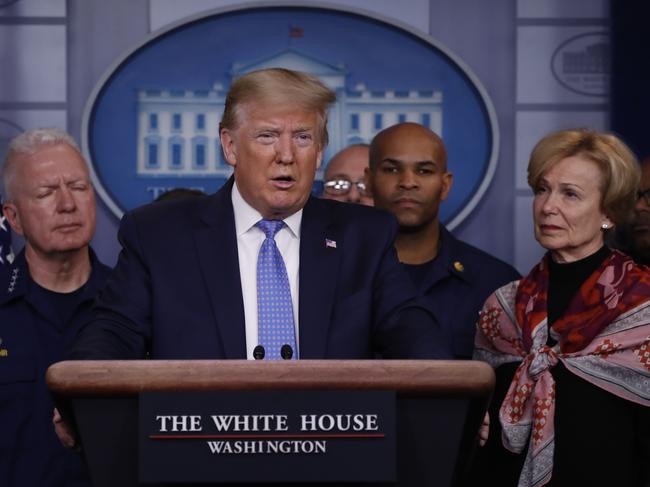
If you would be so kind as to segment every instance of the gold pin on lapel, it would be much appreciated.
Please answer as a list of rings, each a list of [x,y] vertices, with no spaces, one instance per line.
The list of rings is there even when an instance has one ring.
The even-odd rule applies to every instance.
[[[464,266],[461,262],[457,261],[456,260],[453,264],[454,267],[456,271],[460,272],[464,272]]]

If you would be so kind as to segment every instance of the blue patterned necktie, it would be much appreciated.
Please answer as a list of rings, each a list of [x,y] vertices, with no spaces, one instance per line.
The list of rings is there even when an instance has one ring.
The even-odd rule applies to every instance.
[[[293,358],[297,358],[297,354],[291,294],[287,272],[283,259],[274,239],[277,232],[284,226],[284,222],[279,220],[261,220],[255,224],[267,235],[259,251],[257,270],[258,335],[259,342],[264,348],[266,360],[277,360],[284,358],[280,350],[287,345],[291,347]]]

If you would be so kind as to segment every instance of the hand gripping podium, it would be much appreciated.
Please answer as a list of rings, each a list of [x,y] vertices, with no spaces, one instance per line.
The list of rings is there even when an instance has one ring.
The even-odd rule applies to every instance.
[[[477,444],[477,434],[494,386],[494,372],[486,363],[469,361],[388,360],[340,361],[258,361],[232,360],[142,361],[71,361],[54,364],[47,372],[47,384],[62,408],[65,419],[77,430],[94,487],[217,485],[339,485],[452,486],[461,485]]]

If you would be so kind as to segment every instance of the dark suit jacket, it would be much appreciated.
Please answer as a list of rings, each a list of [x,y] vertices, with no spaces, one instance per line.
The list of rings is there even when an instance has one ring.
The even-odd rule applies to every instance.
[[[142,358],[148,351],[153,359],[246,359],[244,314],[231,193],[232,180],[214,195],[147,205],[124,215],[119,232],[122,249],[117,265],[97,303],[93,321],[79,333],[71,358],[84,359]],[[372,208],[310,198],[304,208],[301,231],[299,277],[299,351],[302,359],[339,359],[372,358],[378,353],[387,358],[446,358],[446,340],[431,313],[409,301],[417,294],[408,276],[398,263],[393,243],[397,227],[391,215]],[[337,244],[326,246],[326,238]]]

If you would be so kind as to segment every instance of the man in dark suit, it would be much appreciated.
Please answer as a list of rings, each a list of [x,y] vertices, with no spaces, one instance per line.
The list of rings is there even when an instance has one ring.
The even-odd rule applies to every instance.
[[[372,208],[320,200],[309,195],[327,140],[326,109],[336,96],[315,77],[279,68],[253,72],[235,81],[229,92],[220,130],[221,145],[227,162],[234,168],[233,178],[214,195],[149,205],[125,214],[118,233],[123,248],[117,265],[97,303],[94,319],[78,336],[71,358],[94,359],[154,358],[166,359],[205,358],[325,358],[338,359],[371,358],[379,354],[388,358],[447,358],[445,338],[431,313],[411,300],[416,293],[398,262],[393,245],[397,227],[394,217]],[[281,332],[271,331],[272,339],[261,324],[266,311],[260,289],[266,281],[258,273],[263,251],[268,244],[274,251],[289,302],[282,305],[288,322]],[[270,224],[278,231],[273,237],[264,232]]]
[[[459,359],[471,359],[478,313],[487,297],[499,287],[520,277],[514,268],[477,248],[455,238],[439,221],[439,206],[446,198],[452,186],[452,175],[447,168],[447,153],[442,139],[429,129],[419,124],[407,122],[389,127],[376,135],[370,146],[370,166],[366,173],[366,182],[377,207],[386,209],[395,215],[400,226],[396,242],[398,257],[412,278],[424,300],[451,338],[449,353]]]

